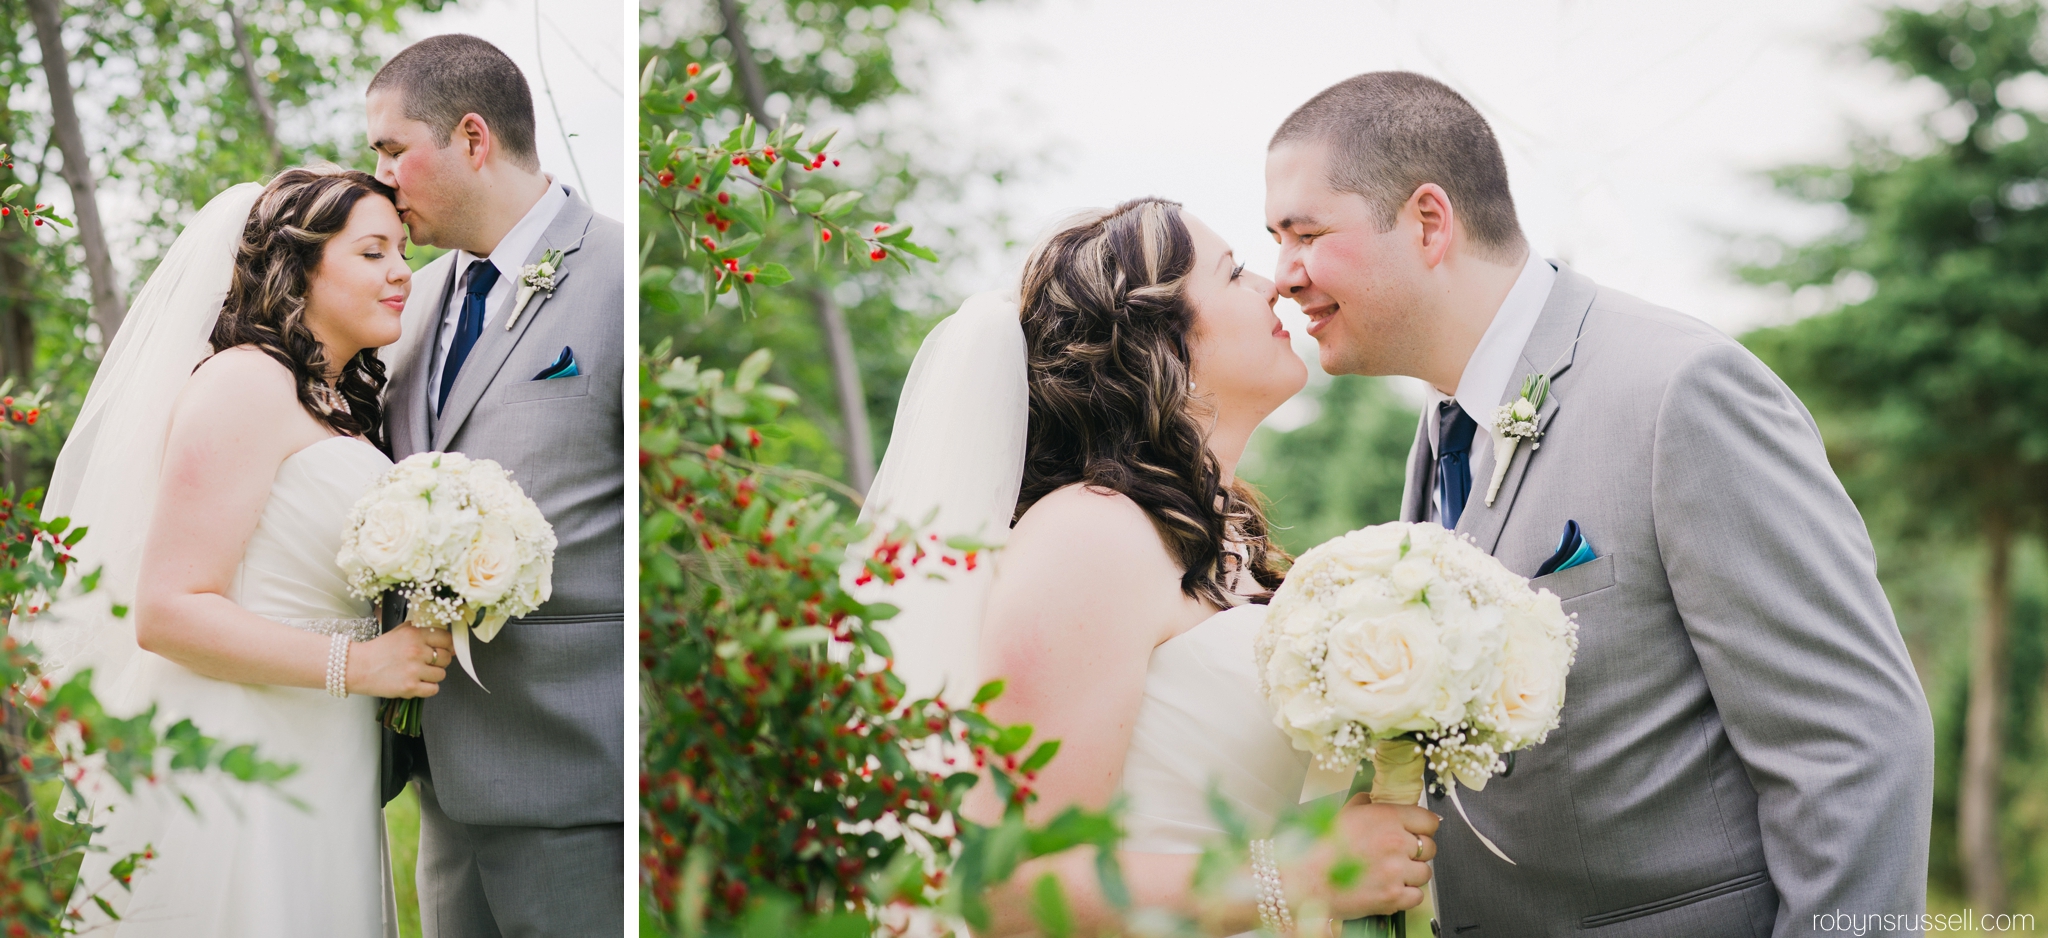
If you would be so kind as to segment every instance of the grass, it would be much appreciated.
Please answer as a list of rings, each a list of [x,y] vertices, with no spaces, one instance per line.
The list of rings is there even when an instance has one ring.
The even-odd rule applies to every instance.
[[[395,886],[400,935],[404,938],[417,938],[421,932],[415,873],[419,839],[420,817],[416,786],[408,785],[402,793],[385,807],[384,812],[390,849],[392,874]]]

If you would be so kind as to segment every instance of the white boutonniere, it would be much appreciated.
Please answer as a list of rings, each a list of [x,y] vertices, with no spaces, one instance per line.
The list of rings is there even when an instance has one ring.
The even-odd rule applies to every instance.
[[[1496,459],[1485,502],[1487,508],[1492,506],[1519,445],[1524,440],[1535,443],[1541,436],[1537,421],[1539,411],[1548,395],[1550,380],[1546,374],[1526,376],[1518,399],[1496,408],[1490,427],[1494,443]]]
[[[507,322],[506,329],[511,329],[535,293],[552,294],[557,282],[557,273],[564,255],[560,249],[548,249],[539,262],[527,265],[521,269],[514,309]]]

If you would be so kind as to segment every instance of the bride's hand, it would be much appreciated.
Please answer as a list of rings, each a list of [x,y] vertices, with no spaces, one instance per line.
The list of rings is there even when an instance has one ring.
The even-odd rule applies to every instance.
[[[1441,819],[1421,807],[1372,804],[1368,795],[1358,794],[1339,811],[1335,843],[1323,843],[1283,872],[1283,882],[1289,893],[1301,892],[1301,898],[1321,900],[1337,920],[1393,914],[1419,905],[1423,897],[1421,888],[1432,876],[1427,862],[1436,856],[1435,834]],[[1364,863],[1365,869],[1349,887],[1331,885],[1328,871],[1345,857]]]
[[[347,689],[350,693],[385,698],[432,697],[438,692],[438,685],[447,675],[447,667],[453,658],[451,634],[447,630],[402,625],[368,642],[353,645],[347,665]]]

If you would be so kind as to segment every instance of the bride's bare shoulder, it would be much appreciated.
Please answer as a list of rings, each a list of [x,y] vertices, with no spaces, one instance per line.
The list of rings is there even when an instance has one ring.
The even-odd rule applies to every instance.
[[[1005,547],[1002,563],[1006,577],[1020,565],[1051,568],[1043,572],[1058,576],[1118,579],[1131,575],[1178,574],[1150,516],[1132,498],[1114,491],[1077,484],[1060,488],[1040,499],[1018,520]]]
[[[184,388],[175,407],[174,424],[189,428],[196,424],[235,426],[239,425],[279,427],[305,420],[304,409],[298,401],[296,379],[286,366],[262,350],[247,346],[238,346],[216,353],[199,365]]]

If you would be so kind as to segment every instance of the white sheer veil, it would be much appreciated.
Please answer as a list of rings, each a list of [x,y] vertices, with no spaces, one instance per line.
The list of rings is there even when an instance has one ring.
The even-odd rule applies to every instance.
[[[187,224],[137,296],[102,359],[77,418],[57,460],[41,511],[46,518],[65,517],[90,529],[76,549],[78,571],[102,570],[97,592],[63,599],[27,627],[25,637],[37,646],[45,672],[58,682],[85,668],[94,668],[98,693],[106,700],[138,649],[131,618],[112,615],[112,605],[133,605],[144,538],[152,515],[172,408],[188,378],[210,352],[209,337],[228,292],[236,247],[263,186],[249,182],[231,187],[210,200]]]
[[[939,323],[925,338],[909,371],[884,460],[866,497],[861,517],[885,534],[900,521],[943,537],[968,536],[994,546],[1006,541],[1021,485],[1029,414],[1025,344],[1016,296],[992,292],[971,296],[958,311]],[[897,605],[902,612],[881,624],[894,650],[894,672],[906,682],[909,700],[940,692],[949,703],[966,704],[979,685],[978,649],[983,608],[993,571],[989,564],[972,571],[947,567],[944,581],[912,575],[892,586],[861,589],[861,599]]]

